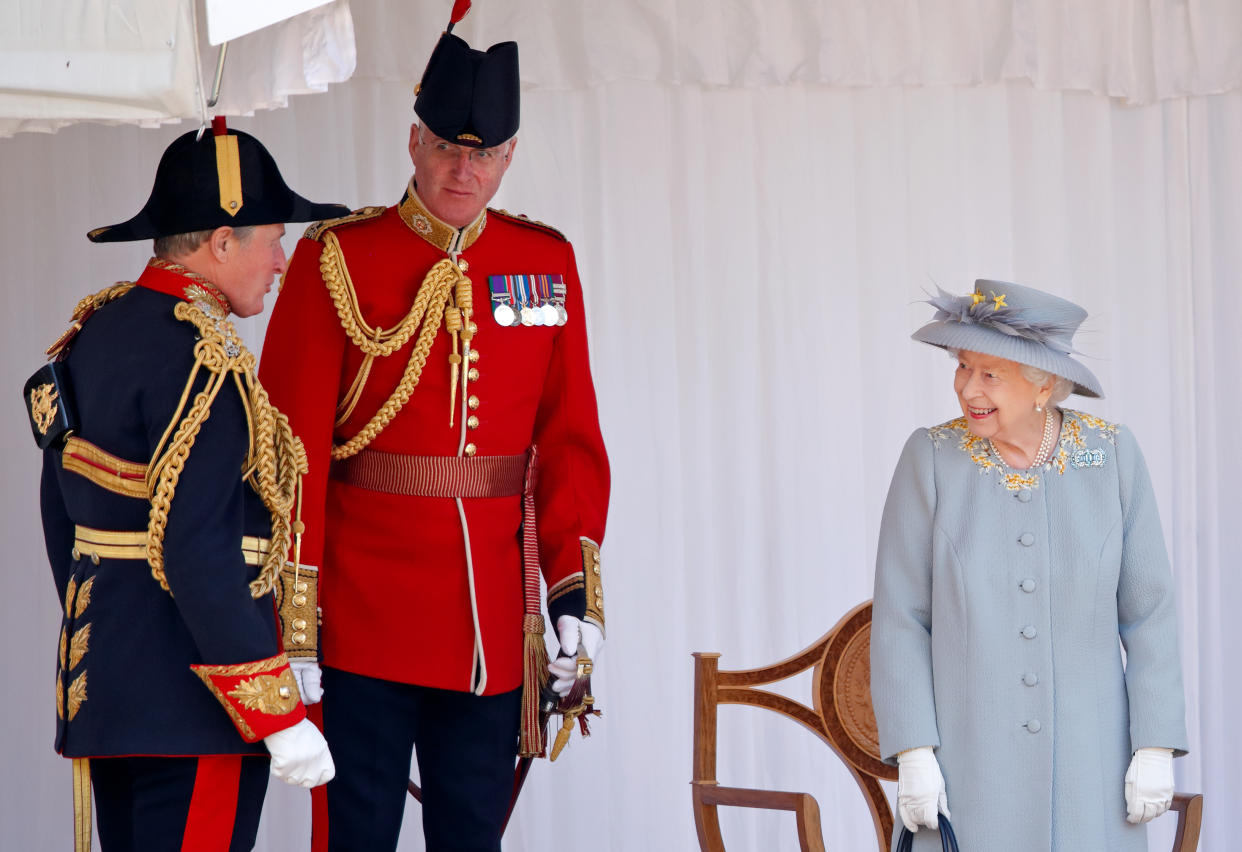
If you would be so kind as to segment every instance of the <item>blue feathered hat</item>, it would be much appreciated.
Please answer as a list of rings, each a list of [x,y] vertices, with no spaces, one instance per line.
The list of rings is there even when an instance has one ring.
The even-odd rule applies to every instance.
[[[972,295],[955,296],[937,288],[939,294],[926,301],[937,309],[934,320],[912,334],[913,339],[941,348],[973,351],[1033,366],[1074,382],[1074,393],[1095,398],[1103,397],[1101,384],[1094,374],[1070,355],[1075,353],[1071,340],[1088,313],[1077,304],[1042,291],[1008,282],[978,279]]]

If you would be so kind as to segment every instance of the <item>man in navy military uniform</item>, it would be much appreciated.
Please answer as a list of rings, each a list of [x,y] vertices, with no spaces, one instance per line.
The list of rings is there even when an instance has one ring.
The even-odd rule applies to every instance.
[[[518,49],[512,41],[477,51],[449,31],[438,41],[420,83],[408,145],[415,173],[399,202],[313,226],[297,247],[266,336],[261,377],[305,444],[310,465],[301,503],[307,530],[302,557],[322,569],[324,730],[336,761],[338,776],[315,795],[314,850],[377,852],[395,849],[400,834],[412,749],[421,774],[423,831],[428,851],[498,850],[514,786],[514,761],[544,752],[540,710],[558,704],[565,740],[574,715],[592,710],[586,676],[603,642],[604,619],[599,546],[605,528],[610,478],[590,370],[582,292],[571,244],[556,229],[487,207],[514,157],[519,110]],[[562,655],[548,663],[540,591],[541,575]],[[457,2],[454,22],[469,4]]]
[[[326,782],[335,772],[326,744],[304,709],[318,696],[313,573],[284,560],[302,525],[289,515],[306,463],[302,446],[254,376],[254,362],[227,316],[260,313],[265,294],[284,269],[283,224],[340,214],[342,207],[310,203],[287,188],[271,156],[254,137],[226,129],[219,118],[211,134],[176,138],[161,158],[150,200],[133,219],[89,233],[94,242],[155,239],[155,255],[135,283],[121,282],[81,301],[69,331],[47,352],[53,358],[24,389],[35,437],[44,452],[41,505],[47,550],[63,611],[56,679],[56,749],[74,762],[76,848],[91,846],[90,791],[94,787],[98,834],[104,850],[251,850],[270,771],[290,784],[308,787]]]

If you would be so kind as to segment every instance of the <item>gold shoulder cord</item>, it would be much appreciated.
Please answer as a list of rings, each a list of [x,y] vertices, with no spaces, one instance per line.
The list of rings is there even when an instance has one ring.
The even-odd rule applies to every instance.
[[[309,468],[302,442],[292,433],[287,416],[277,410],[254,375],[255,360],[237,336],[232,324],[222,317],[213,317],[195,304],[181,302],[174,309],[175,318],[193,323],[202,335],[194,350],[196,359],[174,415],[157,448],[147,472],[147,486],[152,495],[147,537],[147,555],[152,575],[165,590],[170,590],[164,573],[163,544],[168,514],[180,476],[202,424],[209,418],[211,404],[231,376],[240,394],[250,427],[250,442],[243,476],[256,490],[271,514],[271,542],[258,577],[249,585],[252,597],[259,598],[271,591],[290,544],[292,526],[290,518],[301,478]],[[210,372],[206,385],[195,397],[185,417],[181,417],[200,369]]]
[[[407,314],[395,328],[385,331],[379,327],[371,328],[362,316],[355,289],[347,269],[339,243],[331,230],[323,234],[323,248],[320,261],[321,274],[334,302],[342,327],[350,339],[364,353],[363,361],[349,391],[338,407],[337,427],[346,421],[354,410],[375,358],[389,356],[405,345],[419,328],[418,334],[402,378],[386,402],[356,435],[344,443],[333,447],[330,456],[335,460],[347,458],[361,451],[386,427],[408,401],[418,383],[432,345],[446,314],[446,305],[455,285],[468,280],[454,263],[446,258],[439,261],[428,271]]]

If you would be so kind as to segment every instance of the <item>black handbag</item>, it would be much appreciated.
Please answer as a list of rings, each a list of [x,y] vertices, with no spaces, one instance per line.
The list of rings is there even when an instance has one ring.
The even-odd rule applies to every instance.
[[[942,848],[942,852],[960,852],[957,840],[949,820],[942,813],[938,818],[938,822]],[[902,830],[893,852],[911,852],[913,844],[913,835],[908,828],[903,826]]]

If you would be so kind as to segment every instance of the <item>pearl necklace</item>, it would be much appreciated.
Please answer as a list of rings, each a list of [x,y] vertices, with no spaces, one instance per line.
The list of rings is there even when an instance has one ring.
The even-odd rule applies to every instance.
[[[1045,418],[1042,438],[1036,454],[1032,460],[1029,469],[1035,469],[1047,463],[1051,455],[1054,442],[1055,422],[1052,405],[1045,408]],[[989,438],[989,445],[992,451],[1000,461],[1008,466],[993,440]]]

